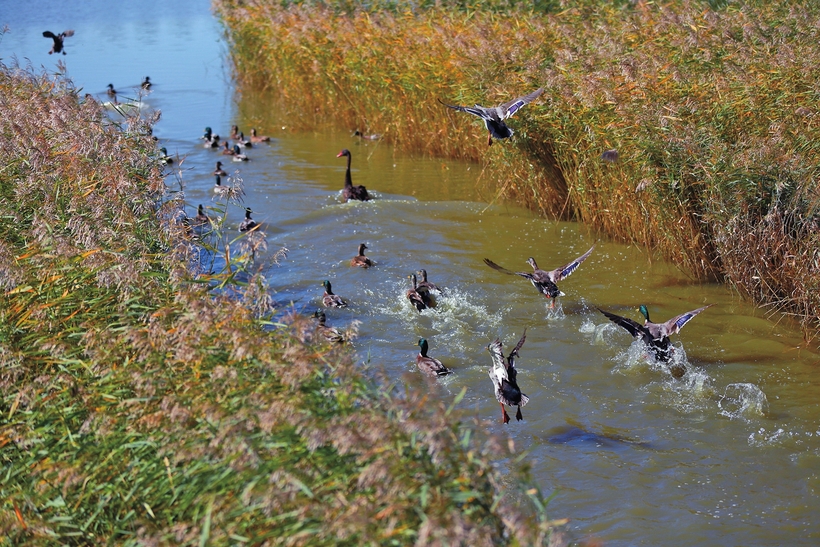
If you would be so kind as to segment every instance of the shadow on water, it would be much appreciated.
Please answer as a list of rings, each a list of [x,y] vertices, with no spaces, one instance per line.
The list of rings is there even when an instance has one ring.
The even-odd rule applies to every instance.
[[[599,432],[593,431],[577,423],[570,422],[565,425],[557,426],[546,431],[542,437],[546,442],[554,444],[563,444],[575,446],[582,448],[589,448],[613,450],[629,449],[633,448],[654,450],[655,446],[651,443],[630,438],[625,435],[618,433],[613,429],[604,427]]]

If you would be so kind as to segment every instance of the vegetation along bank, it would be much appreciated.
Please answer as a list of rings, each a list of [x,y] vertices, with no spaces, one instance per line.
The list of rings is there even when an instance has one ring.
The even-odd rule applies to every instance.
[[[214,0],[226,26],[238,80],[245,90],[269,90],[293,123],[319,125],[331,120],[341,127],[379,133],[402,150],[483,162],[482,183],[499,198],[514,199],[550,217],[578,220],[609,237],[658,251],[696,279],[724,281],[773,313],[788,314],[800,322],[808,339],[820,331],[820,194],[817,183],[820,166],[820,72],[820,6],[809,2],[604,2],[581,0],[574,2],[363,2],[355,1],[299,2]],[[511,120],[514,139],[489,146],[478,119],[446,109],[437,99],[453,104],[493,106],[541,87],[546,91]]]
[[[236,246],[225,272],[206,275],[196,268],[201,257],[226,248],[203,249],[180,220],[181,204],[166,193],[161,155],[149,133],[151,120],[112,124],[97,101],[63,82],[0,65],[0,282],[0,485],[0,546],[70,545],[512,545],[563,544],[546,515],[540,493],[515,472],[503,477],[490,462],[515,457],[495,438],[478,437],[476,426],[459,422],[449,409],[413,392],[392,396],[390,388],[357,372],[350,352],[315,336],[314,323],[296,319],[288,325],[273,323],[265,281],[250,270],[252,247]]]

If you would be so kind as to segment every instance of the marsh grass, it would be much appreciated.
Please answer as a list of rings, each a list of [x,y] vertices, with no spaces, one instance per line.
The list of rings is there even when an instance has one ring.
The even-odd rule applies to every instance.
[[[317,336],[315,322],[295,315],[281,321],[271,312],[265,282],[255,273],[261,242],[234,239],[224,221],[230,199],[213,204],[209,225],[197,231],[181,217],[182,191],[169,196],[164,180],[166,169],[150,135],[150,123],[134,117],[113,124],[93,98],[83,97],[65,80],[0,66],[0,280],[4,294],[0,314],[0,545],[522,545],[565,544],[546,515],[546,499],[523,481],[525,470],[499,438],[479,436],[479,424],[463,421],[433,393],[408,391],[361,373],[350,352]],[[502,478],[492,462],[503,458],[514,472]]]
[[[520,3],[297,2],[216,0],[215,5],[227,27],[237,76],[242,88],[273,89],[283,110],[305,114],[298,123],[307,126],[333,120],[341,127],[377,132],[400,149],[482,162],[486,194],[519,201],[549,217],[580,220],[608,237],[656,250],[697,280],[725,280],[767,308],[796,316],[810,338],[820,329],[818,231],[800,228],[818,224],[820,149],[817,119],[820,8],[810,4],[681,0],[667,3],[578,1],[534,4],[532,9]],[[517,132],[512,142],[486,147],[485,131],[478,120],[440,107],[437,97],[455,103],[493,105],[541,86],[547,91],[509,123]],[[617,150],[617,161],[604,160],[603,152]]]

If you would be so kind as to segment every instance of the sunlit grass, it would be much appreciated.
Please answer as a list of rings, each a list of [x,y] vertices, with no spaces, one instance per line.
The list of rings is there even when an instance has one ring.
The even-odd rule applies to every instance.
[[[798,317],[810,337],[820,328],[820,268],[818,255],[820,141],[817,120],[819,8],[806,4],[679,1],[659,4],[586,1],[536,4],[537,12],[520,3],[467,3],[348,2],[294,3],[262,0],[251,4],[220,0],[214,2],[228,29],[237,76],[243,88],[270,89],[297,126],[317,125],[332,120],[341,127],[381,133],[400,149],[483,162],[481,182],[501,199],[514,199],[550,217],[580,220],[608,237],[654,249],[698,280],[726,280],[764,306]],[[491,106],[544,85],[546,92],[509,122],[516,131],[515,141],[486,147],[486,134],[478,119],[444,109],[436,100]],[[601,154],[615,149],[618,160],[606,161]]]
[[[0,276],[3,292],[0,316],[0,545],[468,545],[542,545],[557,523],[547,520],[543,497],[514,470],[504,480],[491,462],[515,456],[473,423],[461,423],[452,409],[462,395],[444,405],[434,394],[410,392],[362,374],[349,351],[322,339],[310,318],[277,319],[257,264],[259,258],[286,260],[286,253],[264,254],[264,233],[235,240],[224,224],[226,208],[238,206],[240,181],[233,181],[234,196],[209,208],[209,225],[194,227],[180,215],[181,196],[167,193],[161,159],[146,122],[133,117],[122,126],[111,123],[93,97],[81,97],[69,83],[0,66]]]

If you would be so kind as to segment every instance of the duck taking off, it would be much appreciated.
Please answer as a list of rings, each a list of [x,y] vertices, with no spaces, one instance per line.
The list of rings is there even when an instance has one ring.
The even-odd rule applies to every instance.
[[[74,35],[74,30],[66,30],[59,34],[55,34],[50,31],[43,31],[43,37],[50,38],[53,40],[53,44],[49,54],[56,53],[66,55],[66,51],[64,49],[64,38],[70,37]]]
[[[495,395],[502,408],[502,420],[504,424],[509,423],[510,419],[503,405],[518,406],[516,417],[518,421],[524,419],[520,408],[526,405],[529,399],[526,395],[522,393],[517,383],[517,371],[515,367],[515,359],[526,338],[526,328],[520,340],[506,358],[502,352],[502,344],[499,338],[487,346],[492,358],[494,366],[488,371],[495,389]]]
[[[565,294],[558,289],[557,283],[570,276],[578,267],[582,262],[586,260],[594,249],[594,244],[587,252],[565,265],[550,271],[546,271],[539,269],[533,257],[531,257],[526,261],[533,269],[533,273],[525,272],[513,272],[501,266],[486,258],[484,260],[485,264],[494,269],[509,275],[517,275],[530,280],[533,286],[548,299],[552,299],[550,307],[554,307],[554,299]]]
[[[491,145],[493,137],[497,139],[504,139],[513,136],[513,130],[507,126],[504,120],[509,118],[522,107],[531,102],[543,93],[544,89],[539,87],[539,89],[527,95],[512,100],[496,107],[483,107],[477,104],[472,107],[447,104],[439,99],[440,103],[449,108],[474,115],[484,120],[485,125],[489,133],[488,140],[488,145]]]

